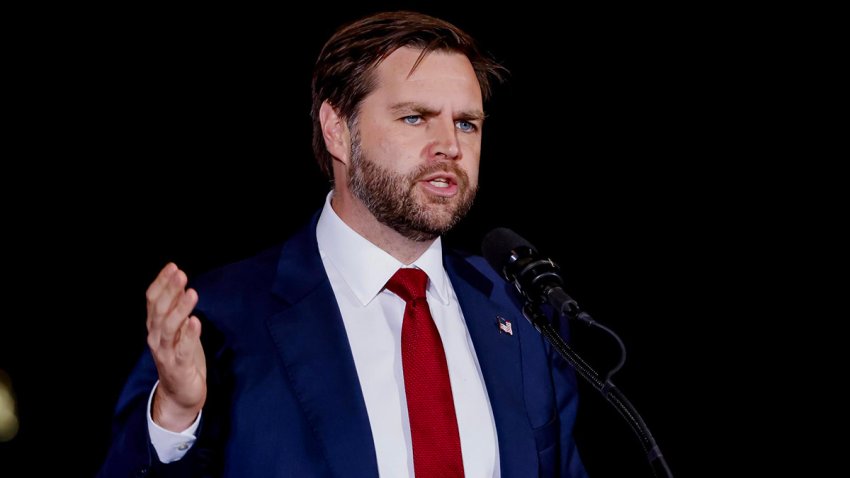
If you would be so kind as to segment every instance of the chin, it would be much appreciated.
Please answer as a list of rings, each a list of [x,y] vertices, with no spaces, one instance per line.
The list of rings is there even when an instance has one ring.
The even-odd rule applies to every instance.
[[[430,209],[424,214],[423,223],[427,224],[427,229],[434,232],[439,235],[445,233],[453,227],[459,219],[456,214],[456,207],[447,207],[449,208]]]

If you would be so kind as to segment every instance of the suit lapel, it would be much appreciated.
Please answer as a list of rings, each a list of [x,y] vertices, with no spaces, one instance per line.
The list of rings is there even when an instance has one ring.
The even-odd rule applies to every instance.
[[[286,370],[287,375],[308,419],[316,433],[326,453],[329,466],[335,476],[377,476],[378,472],[375,450],[369,421],[352,354],[337,303],[321,262],[316,243],[314,224],[291,239],[283,248],[273,292],[290,304],[286,309],[270,317],[268,326]]]
[[[512,321],[517,320],[513,309],[505,309],[489,299],[494,284],[459,256],[446,255],[445,264],[462,309],[469,333],[471,337],[490,399],[498,437],[501,476],[505,478],[529,476],[530,470],[537,470],[537,451],[526,413],[522,382],[522,368],[519,324],[513,324],[513,336],[499,332],[498,316]]]

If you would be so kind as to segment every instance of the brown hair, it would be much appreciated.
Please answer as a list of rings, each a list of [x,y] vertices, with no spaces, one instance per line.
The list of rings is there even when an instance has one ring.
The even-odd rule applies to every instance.
[[[332,163],[333,159],[325,147],[319,116],[320,105],[326,100],[334,108],[343,120],[350,122],[356,115],[358,107],[374,88],[374,70],[383,60],[399,48],[410,47],[421,49],[422,53],[414,68],[419,64],[426,54],[435,51],[448,51],[464,54],[470,61],[478,79],[484,100],[489,99],[491,92],[491,78],[500,81],[506,70],[494,60],[479,51],[472,37],[455,26],[443,20],[415,12],[400,11],[375,14],[342,27],[327,41],[318,58],[313,72],[312,92],[313,147],[315,156],[322,170],[329,178],[333,179]]]

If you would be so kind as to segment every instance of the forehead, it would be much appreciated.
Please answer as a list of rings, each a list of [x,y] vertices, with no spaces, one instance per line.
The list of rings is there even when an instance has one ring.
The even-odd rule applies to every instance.
[[[442,97],[451,96],[455,101],[463,98],[465,102],[471,103],[464,106],[481,108],[482,100],[480,84],[470,61],[465,55],[456,52],[434,51],[425,55],[417,66],[416,63],[420,56],[422,50],[404,47],[395,51],[382,61],[375,70],[376,87],[373,93],[388,95],[410,95],[425,96],[432,94]]]

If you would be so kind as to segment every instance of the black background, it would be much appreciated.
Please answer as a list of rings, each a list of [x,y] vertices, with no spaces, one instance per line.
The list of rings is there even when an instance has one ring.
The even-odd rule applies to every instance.
[[[759,19],[734,10],[600,7],[594,10],[566,6],[557,14],[535,3],[495,8],[477,4],[371,3],[352,6],[304,5],[303,13],[207,7],[188,12],[139,8],[29,12],[9,17],[21,27],[9,46],[9,146],[3,192],[8,285],[3,292],[7,312],[0,323],[0,367],[12,375],[22,427],[14,441],[0,444],[0,476],[17,476],[15,468],[74,476],[92,476],[108,447],[111,413],[126,375],[145,346],[144,290],[165,262],[174,260],[192,275],[254,253],[283,239],[320,207],[328,188],[312,159],[309,86],[312,64],[323,43],[339,24],[376,10],[405,7],[441,16],[467,30],[513,73],[507,83],[497,88],[485,129],[479,198],[468,219],[445,239],[454,246],[477,252],[482,235],[497,225],[514,229],[563,266],[570,293],[596,318],[620,333],[629,350],[628,363],[615,380],[643,415],[677,476],[722,475],[734,458],[762,469],[748,448],[756,430],[763,431],[757,399],[737,390],[760,365],[737,366],[734,374],[723,357],[740,349],[743,339],[727,331],[744,317],[751,323],[771,314],[758,289],[763,277],[777,271],[766,251],[783,201],[772,196],[770,157],[760,155],[763,119],[774,114],[772,81],[759,70],[776,54],[770,39],[748,30]],[[584,386],[576,437],[591,476],[650,476],[637,440],[609,405]],[[616,352],[604,336],[575,327],[574,346],[605,369]],[[41,454],[45,460],[23,459],[23,453]]]

